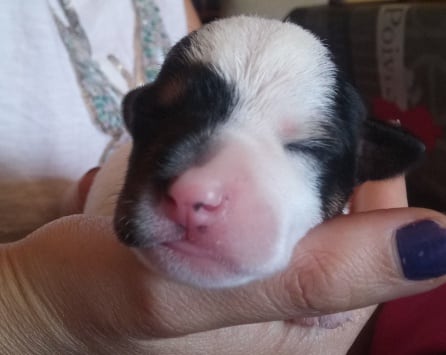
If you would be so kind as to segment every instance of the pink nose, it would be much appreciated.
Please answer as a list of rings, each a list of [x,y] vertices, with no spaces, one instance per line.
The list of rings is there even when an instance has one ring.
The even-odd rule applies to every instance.
[[[226,199],[222,182],[218,177],[208,175],[199,168],[192,168],[178,177],[170,187],[168,191],[168,197],[165,204],[165,211],[169,219],[188,228],[204,228],[214,223],[217,219],[221,217],[226,205],[225,201]]]

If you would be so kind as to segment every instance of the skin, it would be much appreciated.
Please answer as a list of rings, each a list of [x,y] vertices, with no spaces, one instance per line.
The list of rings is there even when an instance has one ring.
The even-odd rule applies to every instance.
[[[185,0],[184,2],[186,13],[188,29],[189,32],[196,30],[201,26],[201,22],[195,9],[191,1],[192,0]]]
[[[433,211],[403,208],[363,212],[368,209],[398,207],[405,203],[405,194],[388,195],[397,187],[404,191],[402,179],[368,184],[359,189],[352,203],[352,214],[335,218],[313,229],[299,244],[295,251],[293,261],[287,270],[273,278],[239,288],[215,291],[195,289],[160,278],[141,265],[130,250],[118,242],[112,230],[110,219],[78,215],[63,218],[41,228],[22,241],[0,247],[0,281],[2,285],[0,296],[0,353],[42,354],[46,353],[213,354],[310,354],[327,353],[344,355],[372,312],[375,304],[402,296],[429,290],[445,282],[446,278],[424,281],[406,281],[402,275],[394,244],[394,231],[399,227],[420,219],[431,219],[446,227],[446,217]],[[333,330],[299,326],[286,320],[357,309],[351,313],[351,320]],[[374,192],[369,205],[366,200],[370,197],[367,191]]]

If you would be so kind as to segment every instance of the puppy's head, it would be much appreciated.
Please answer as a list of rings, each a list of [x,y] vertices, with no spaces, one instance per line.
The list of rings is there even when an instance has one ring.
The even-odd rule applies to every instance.
[[[177,44],[169,54],[156,81],[129,93],[124,102],[125,121],[134,140],[124,187],[120,196],[115,217],[116,229],[121,241],[135,248],[137,253],[153,267],[180,281],[206,287],[224,287],[236,285],[264,277],[285,267],[298,240],[311,228],[325,219],[341,212],[355,184],[369,178],[380,179],[402,172],[408,164],[382,164],[389,156],[389,150],[406,151],[399,143],[390,143],[391,149],[383,148],[386,135],[398,136],[399,132],[379,126],[366,124],[364,109],[358,96],[351,87],[340,78],[326,48],[312,34],[293,24],[256,18],[240,17],[215,22],[190,35]]]

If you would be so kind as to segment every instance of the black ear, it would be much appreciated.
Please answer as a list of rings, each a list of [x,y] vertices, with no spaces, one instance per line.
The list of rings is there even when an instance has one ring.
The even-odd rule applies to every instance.
[[[140,96],[149,89],[150,85],[146,85],[137,88],[129,92],[124,98],[122,104],[122,110],[124,122],[130,134],[134,137],[136,130],[135,118],[137,114]]]
[[[370,180],[378,180],[393,177],[404,173],[421,161],[425,151],[425,147],[423,143],[410,134],[399,127],[389,125],[376,120],[369,119],[364,121],[361,132],[361,136],[359,144],[356,178],[358,184]]]

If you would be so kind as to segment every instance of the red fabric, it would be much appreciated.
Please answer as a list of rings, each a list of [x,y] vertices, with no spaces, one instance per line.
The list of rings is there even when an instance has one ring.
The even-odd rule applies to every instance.
[[[431,355],[436,354],[446,354],[446,285],[429,292],[419,295],[401,299],[384,304],[378,316],[375,326],[374,336],[372,345],[371,354],[378,355],[396,355],[427,354]]]

